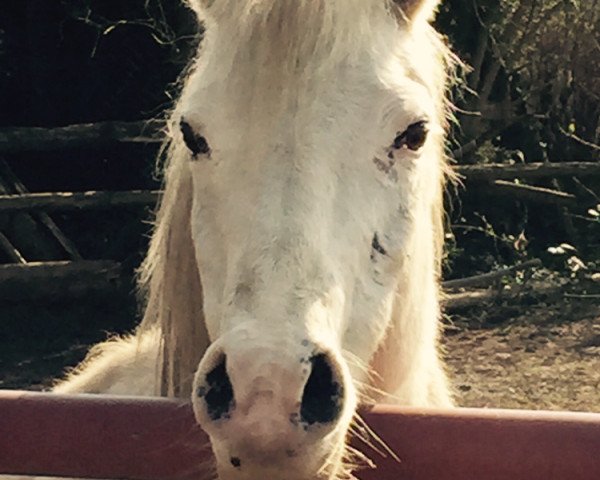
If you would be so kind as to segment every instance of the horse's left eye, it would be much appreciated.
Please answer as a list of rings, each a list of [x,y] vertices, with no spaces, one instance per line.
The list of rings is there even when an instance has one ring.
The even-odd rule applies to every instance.
[[[426,140],[428,132],[427,121],[420,121],[410,125],[405,131],[397,135],[392,146],[396,149],[400,149],[404,146],[413,151],[419,150],[424,144]]]

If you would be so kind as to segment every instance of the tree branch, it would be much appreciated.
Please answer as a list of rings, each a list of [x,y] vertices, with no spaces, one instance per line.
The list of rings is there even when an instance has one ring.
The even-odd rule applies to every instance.
[[[505,276],[514,272],[520,271],[537,267],[542,266],[541,260],[537,259],[531,259],[520,264],[479,275],[453,280],[449,280],[442,283],[442,287],[446,290],[457,290],[463,288],[486,287],[493,284]]]
[[[512,289],[507,291],[503,290],[499,291],[493,289],[479,290],[456,293],[448,295],[442,300],[442,304],[445,310],[452,311],[478,306],[483,306],[487,302],[503,300],[504,301],[517,301],[525,295],[542,296],[546,296],[555,294],[561,291],[563,287],[552,285],[548,286],[536,287],[524,289]]]
[[[559,130],[566,136],[572,139],[585,146],[597,151],[600,151],[600,145],[587,141],[583,139],[572,133],[566,131],[561,127],[559,127]]]
[[[490,194],[509,196],[517,199],[521,199],[539,203],[573,207],[579,205],[575,195],[546,188],[527,185],[519,184],[504,180],[495,180],[491,186],[494,186],[489,191]]]

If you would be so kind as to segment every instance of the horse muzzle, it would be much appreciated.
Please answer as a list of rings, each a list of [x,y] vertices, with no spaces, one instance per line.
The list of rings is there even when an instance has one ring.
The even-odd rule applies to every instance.
[[[220,468],[236,471],[263,469],[284,465],[295,470],[318,470],[331,453],[331,441],[336,434],[345,435],[354,407],[348,399],[349,374],[345,373],[343,360],[333,353],[308,340],[299,338],[297,342],[289,340],[290,336],[275,338],[258,338],[252,332],[239,329],[234,333],[224,335],[211,345],[201,362],[195,376],[192,402],[197,421],[209,435]]]

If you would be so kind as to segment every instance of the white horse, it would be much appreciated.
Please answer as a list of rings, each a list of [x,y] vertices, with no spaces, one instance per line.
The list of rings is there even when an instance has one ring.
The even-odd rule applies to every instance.
[[[54,391],[191,397],[198,422],[209,434],[220,480],[349,478],[347,436],[359,404],[373,401],[426,406],[453,405],[439,354],[439,277],[443,243],[442,194],[448,169],[444,159],[445,93],[450,54],[429,23],[438,0],[189,0],[207,31],[171,119],[165,187],[150,248],[140,274],[147,298],[144,320],[134,336],[96,346],[85,363]]]

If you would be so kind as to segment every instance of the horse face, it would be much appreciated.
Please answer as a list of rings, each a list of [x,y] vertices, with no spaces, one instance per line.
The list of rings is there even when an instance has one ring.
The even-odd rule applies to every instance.
[[[408,23],[400,23],[383,5],[364,7],[335,26],[325,24],[333,2],[298,2],[274,2],[264,15],[234,10],[227,15],[216,10],[208,20],[203,57],[188,82],[178,108],[179,139],[193,179],[192,233],[203,290],[205,322],[212,343],[200,364],[194,382],[194,405],[197,418],[211,438],[221,478],[273,478],[283,472],[288,480],[335,476],[359,393],[371,381],[366,373],[390,326],[401,285],[432,273],[433,264],[408,279],[409,267],[422,252],[432,253],[430,216],[439,173],[440,117],[432,98],[438,96],[426,76],[439,74],[433,66],[437,59],[417,58],[423,52]]]

